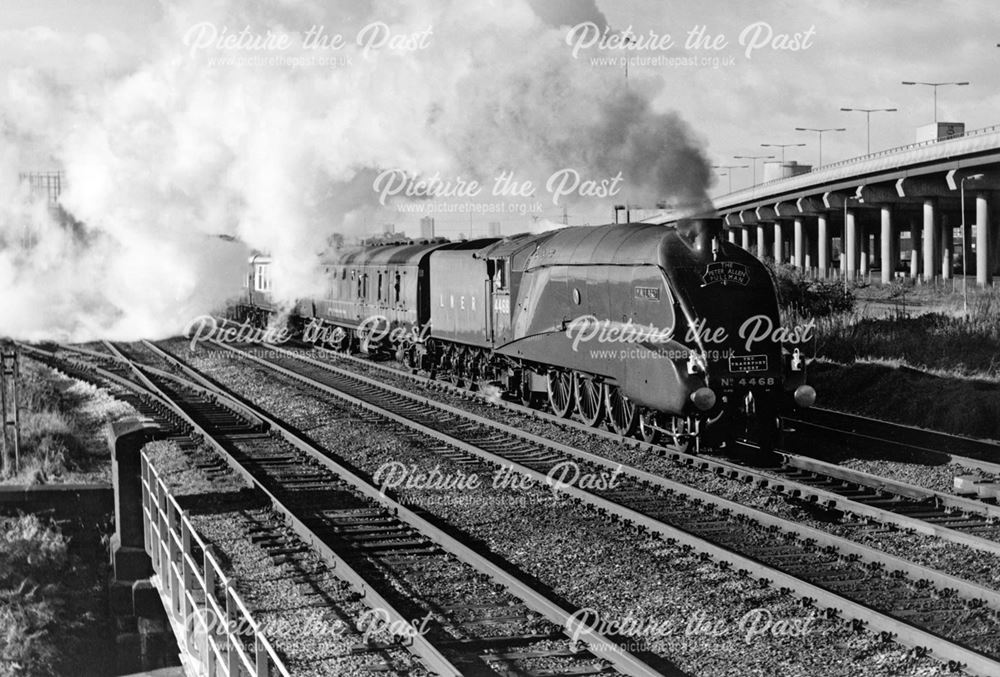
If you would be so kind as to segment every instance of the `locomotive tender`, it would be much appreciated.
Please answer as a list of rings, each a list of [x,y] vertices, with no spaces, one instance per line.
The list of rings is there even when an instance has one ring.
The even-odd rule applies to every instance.
[[[323,261],[324,291],[322,298],[299,300],[291,314],[306,336],[326,335],[339,350],[389,354],[409,365],[472,387],[489,382],[531,406],[547,405],[554,413],[651,441],[663,435],[690,450],[703,441],[728,445],[741,436],[752,436],[765,451],[777,444],[780,412],[811,405],[816,394],[805,382],[805,362],[798,345],[808,335],[781,328],[776,293],[769,270],[751,254],[722,238],[718,219],[684,219],[672,225],[640,223],[565,228],[540,234],[457,242],[441,241],[369,246],[340,250]],[[264,321],[278,311],[272,302],[267,257],[254,257],[239,316]]]

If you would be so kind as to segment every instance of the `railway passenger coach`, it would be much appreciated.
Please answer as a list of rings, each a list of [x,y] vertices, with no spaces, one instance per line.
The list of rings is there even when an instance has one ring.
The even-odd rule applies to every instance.
[[[323,263],[327,281],[325,297],[297,302],[296,322],[318,322],[343,329],[342,349],[390,355],[412,366],[474,388],[487,381],[533,407],[546,403],[553,413],[649,440],[665,435],[690,449],[703,440],[731,445],[736,437],[751,436],[766,450],[777,442],[780,411],[811,404],[816,394],[805,383],[804,362],[797,346],[782,344],[759,330],[781,327],[776,295],[769,269],[746,251],[721,239],[718,219],[692,219],[671,225],[633,224],[566,228],[541,234],[464,242],[370,246],[338,253]],[[265,297],[250,294],[245,314],[259,319],[274,309],[254,304]],[[748,326],[757,338],[748,342]]]

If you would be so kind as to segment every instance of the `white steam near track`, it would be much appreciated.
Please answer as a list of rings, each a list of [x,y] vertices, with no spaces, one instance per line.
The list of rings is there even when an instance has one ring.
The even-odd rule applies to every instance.
[[[45,28],[0,33],[0,135],[0,334],[22,339],[156,338],[176,333],[194,316],[218,308],[238,292],[250,250],[270,251],[276,262],[276,284],[289,297],[316,292],[316,260],[334,232],[355,238],[379,203],[372,180],[385,169],[400,169],[414,176],[462,177],[488,183],[508,169],[540,186],[553,172],[570,167],[586,178],[602,179],[620,172],[629,201],[648,204],[663,199],[702,203],[710,172],[691,130],[672,113],[652,111],[649,83],[626,83],[619,69],[595,68],[573,54],[565,39],[568,25],[603,19],[592,4],[524,1],[244,3],[167,3],[162,24],[135,38],[61,35]],[[30,200],[18,171],[64,170],[66,185],[60,204],[73,220],[58,219],[42,204]],[[305,48],[303,40],[312,26],[345,40],[340,50]],[[286,36],[290,46],[239,44],[239,33],[248,27],[250,37]],[[332,65],[289,65],[288,59],[325,57]],[[286,59],[284,64],[252,62],[273,57]]]

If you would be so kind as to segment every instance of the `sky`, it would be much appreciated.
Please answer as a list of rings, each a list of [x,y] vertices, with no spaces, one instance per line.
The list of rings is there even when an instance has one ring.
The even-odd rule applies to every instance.
[[[185,319],[236,293],[248,251],[269,251],[288,297],[314,292],[316,256],[338,235],[349,241],[380,232],[388,222],[407,235],[418,235],[420,217],[433,214],[439,236],[482,236],[494,220],[505,234],[610,221],[612,204],[706,209],[713,197],[751,184],[750,168],[719,175],[712,165],[746,164],[733,156],[783,153],[760,144],[808,144],[785,150],[786,161],[818,163],[817,136],[794,127],[848,128],[823,135],[824,164],[866,153],[866,116],[839,108],[898,108],[871,116],[872,151],[908,144],[934,116],[932,89],[899,84],[904,80],[972,83],[939,89],[938,118],[974,129],[1000,123],[1000,33],[993,2],[972,1],[488,0],[113,0],[0,2],[0,319],[21,318],[12,334],[24,337],[155,336],[178,330]],[[67,174],[62,206],[75,218],[69,228],[24,194],[18,172],[59,169]]]
[[[578,58],[579,67],[619,71],[625,80],[625,66],[607,64],[607,57],[647,59],[631,66],[627,77],[632,87],[657,89],[656,106],[676,111],[692,125],[715,165],[747,164],[732,156],[771,154],[804,164],[819,164],[818,134],[795,131],[795,127],[846,128],[846,132],[828,132],[823,135],[824,164],[866,153],[866,115],[839,108],[898,108],[896,113],[873,113],[869,119],[872,151],[913,143],[917,128],[934,120],[933,88],[901,85],[902,80],[937,82],[970,81],[970,86],[938,88],[938,120],[964,122],[969,130],[1000,123],[1000,23],[990,0],[854,0],[771,0],[757,3],[737,0],[596,0],[596,14],[593,0],[537,1],[536,7],[557,6],[551,12],[562,18],[600,21],[602,14],[615,33],[630,29],[638,37],[670,35],[674,45],[667,50],[596,50]],[[155,43],[156,24],[164,18],[164,8],[157,0],[112,0],[97,2],[0,0],[0,31],[22,32],[41,26],[79,39],[96,33],[141,54],[144,45]],[[718,171],[712,193],[716,195],[751,184],[750,168]],[[700,36],[726,42],[685,49],[685,42],[700,27]],[[779,144],[806,143],[806,147],[762,148],[761,143]],[[797,46],[782,37],[811,37]],[[657,57],[674,58],[674,63],[656,62]],[[757,163],[758,179],[764,171]],[[560,217],[560,209],[547,210]],[[692,65],[685,57],[701,62]]]
[[[1000,27],[991,1],[782,1],[598,0],[597,6],[615,31],[630,28],[637,36],[670,35],[676,45],[668,50],[607,51],[597,55],[631,56],[639,58],[692,56],[706,62],[693,65],[633,65],[628,76],[635,86],[662,86],[657,105],[676,110],[693,123],[715,165],[746,164],[732,159],[734,155],[782,154],[781,148],[763,149],[760,144],[807,143],[806,148],[786,148],[786,159],[814,165],[820,160],[816,133],[796,132],[794,127],[846,127],[848,131],[823,134],[825,163],[866,153],[866,115],[839,111],[841,107],[900,109],[895,113],[874,113],[871,117],[871,144],[874,151],[913,142],[916,128],[933,120],[933,91],[929,86],[901,86],[903,80],[935,82],[970,81],[969,87],[939,87],[938,120],[964,122],[969,130],[1000,123],[997,105],[1000,101]],[[113,0],[102,2],[74,2],[70,0],[36,0],[32,2],[0,1],[0,31],[23,31],[39,26],[77,37],[98,34],[132,41],[137,49],[154,38],[149,32],[163,16],[163,7],[154,0]],[[717,177],[716,194],[750,184],[750,169],[734,169],[731,176]],[[725,40],[726,47],[684,49],[684,41],[700,26],[702,35]],[[781,36],[812,35],[808,47],[780,49]],[[563,2],[566,17],[596,18],[571,6],[592,4]],[[621,70],[625,79],[624,66],[588,64],[583,57],[579,66]],[[747,53],[745,42],[764,43],[769,33],[774,40]]]
[[[969,81],[969,86],[938,88],[938,120],[964,122],[968,130],[1000,124],[1000,26],[994,4],[987,1],[848,1],[692,2],[635,0],[601,3],[614,26],[633,26],[636,33],[652,30],[686,36],[694,26],[704,26],[707,34],[725,34],[729,44],[717,54],[734,58],[730,66],[686,68],[657,66],[631,70],[629,78],[662,79],[666,86],[657,103],[676,108],[703,137],[714,165],[746,164],[733,159],[733,155],[781,154],[781,148],[762,148],[760,144],[808,143],[805,148],[786,148],[786,159],[814,165],[818,162],[817,134],[794,131],[796,127],[848,129],[823,134],[823,162],[828,163],[866,153],[866,115],[854,112],[840,112],[840,108],[897,108],[899,112],[871,114],[871,147],[873,152],[914,142],[917,127],[934,121],[933,88],[901,85],[902,81],[948,82]],[[771,33],[771,45],[748,51],[740,42],[741,33],[761,21],[768,27],[760,29],[760,43]],[[803,35],[812,29],[815,33],[807,49],[776,49],[779,35]],[[733,189],[750,184],[750,170],[734,170]],[[744,43],[758,35],[752,27]],[[728,177],[719,186],[728,191]]]

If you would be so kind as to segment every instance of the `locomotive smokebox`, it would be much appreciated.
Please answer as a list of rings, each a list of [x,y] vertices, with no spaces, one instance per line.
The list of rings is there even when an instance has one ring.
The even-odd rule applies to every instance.
[[[683,219],[677,222],[676,228],[680,236],[699,259],[710,260],[712,253],[712,239],[722,234],[723,227],[722,219],[710,217],[695,217]]]

